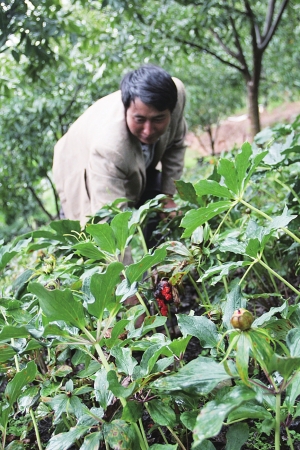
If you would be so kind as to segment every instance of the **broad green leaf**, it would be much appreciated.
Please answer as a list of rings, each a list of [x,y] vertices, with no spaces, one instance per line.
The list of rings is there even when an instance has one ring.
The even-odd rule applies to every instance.
[[[120,273],[124,267],[122,263],[118,262],[112,262],[107,268],[105,272],[100,274],[96,273],[91,277],[90,286],[90,290],[96,300],[92,303],[88,303],[87,306],[89,313],[95,316],[99,320],[101,320],[105,308],[107,308],[109,304],[115,301],[115,291],[117,284],[121,281],[120,277]]]
[[[57,234],[64,235],[68,235],[73,233],[76,237],[81,231],[81,227],[79,221],[64,219],[62,220],[57,220],[50,223],[50,227],[54,230],[55,230]]]
[[[186,411],[180,415],[180,419],[181,421],[188,430],[193,431],[194,428],[196,423],[196,420],[199,414],[199,409],[196,410]]]
[[[271,360],[268,368],[270,372],[275,372],[275,371],[279,372],[282,377],[283,377],[285,381],[289,381],[288,380],[293,373],[295,371],[299,371],[300,369],[300,357],[283,357],[279,355],[275,354],[274,354]]]
[[[19,395],[17,401],[20,411],[26,412],[30,406],[33,406],[39,397],[39,387],[35,386],[31,386],[33,387],[30,387],[20,394]]]
[[[229,427],[229,429],[227,432],[226,437],[226,441],[227,439],[225,450],[240,450],[241,448],[245,443],[248,439],[249,435],[249,428],[247,424],[245,423],[238,423]]]
[[[104,251],[110,254],[116,254],[116,243],[113,231],[108,223],[100,223],[98,224],[89,224],[86,228],[86,232],[92,235],[96,243],[100,248],[100,250]]]
[[[268,410],[267,408],[256,403],[252,401],[244,403],[237,408],[232,411],[228,416],[228,422],[233,422],[238,420],[257,419],[263,420],[272,418],[272,414]]]
[[[128,422],[133,423],[137,422],[138,420],[142,418],[143,412],[143,404],[139,402],[135,401],[127,401],[122,413],[122,419]]]
[[[199,445],[204,440],[214,436],[218,435],[228,414],[243,403],[255,398],[255,392],[251,389],[245,386],[236,386],[220,399],[208,402],[201,411],[196,421],[196,425],[194,431],[194,444]]]
[[[286,343],[290,351],[290,355],[293,357],[300,357],[300,329],[299,327],[293,329],[288,332],[286,339]]]
[[[68,449],[79,439],[89,430],[89,427],[85,426],[78,426],[77,424],[77,426],[70,429],[70,431],[57,434],[51,438],[46,448],[46,450],[62,450],[62,449],[66,450]]]
[[[5,390],[5,397],[11,406],[15,402],[22,391],[23,387],[30,383],[35,379],[37,368],[36,364],[32,361],[27,364],[27,365],[24,369],[19,372],[14,376],[13,380],[8,383]]]
[[[140,366],[137,366],[137,370],[135,370],[135,378],[138,377],[142,377],[150,374],[157,360],[161,354],[169,353],[167,355],[167,356],[171,356],[171,351],[166,352],[166,348],[162,343],[158,343],[152,345],[145,350],[140,363]]]
[[[232,199],[233,197],[232,193],[224,186],[220,185],[218,182],[210,180],[201,180],[194,185],[195,189],[196,192],[199,197],[201,197],[205,195],[213,195],[213,196],[225,198]]]
[[[111,354],[115,359],[115,363],[119,372],[123,373],[130,376],[132,375],[134,368],[138,363],[137,362],[132,356],[131,351],[129,348],[117,347],[113,347],[111,350]]]
[[[255,238],[256,239],[249,239],[248,243],[245,250],[246,255],[247,255],[253,258],[256,258],[258,253],[260,250],[260,245],[259,240]]]
[[[109,423],[103,423],[103,431],[104,437],[106,441],[113,450],[136,450],[141,447],[139,447],[139,441],[137,437],[133,427],[122,420],[116,419]]]
[[[81,329],[85,326],[85,321],[84,312],[82,304],[75,300],[70,289],[60,290],[48,290],[41,285],[42,284],[32,282],[27,289],[38,297],[41,308],[49,321],[53,321],[62,320]]]
[[[183,181],[184,180],[176,180],[175,183],[178,193],[181,199],[190,203],[197,205],[198,203],[197,195],[196,194],[195,189],[192,183]]]
[[[224,309],[223,319],[223,323],[227,329],[233,328],[230,322],[230,320],[235,310],[239,309],[240,308],[245,308],[246,304],[245,300],[242,296],[241,289],[239,285],[236,285],[226,296],[225,311]]]
[[[189,395],[205,395],[212,391],[217,385],[220,382],[231,378],[227,373],[222,365],[216,362],[211,358],[199,356],[199,357],[185,365],[183,368],[179,369],[177,373],[158,380],[152,383],[153,388],[165,393],[168,394],[179,392],[183,392]]]
[[[226,183],[227,188],[235,194],[238,194],[238,186],[239,188],[238,181],[238,177],[234,162],[229,160],[230,159],[221,158],[219,161],[218,168],[218,172],[224,179],[225,185]]]
[[[100,442],[103,438],[102,432],[93,432],[86,436],[85,435],[84,441],[80,448],[80,450],[98,450]]]
[[[244,188],[248,183],[248,182],[258,166],[265,156],[267,155],[268,151],[267,149],[266,151],[262,151],[262,152],[255,155],[252,159],[252,163],[247,175],[244,184]]]
[[[285,302],[279,307],[271,307],[271,309],[267,312],[263,314],[255,319],[252,325],[252,327],[259,327],[268,323],[269,320],[276,314],[281,313],[288,307],[286,302]],[[297,355],[291,355],[294,356],[299,356]]]
[[[247,142],[245,142],[242,146],[241,152],[237,154],[235,161],[237,173],[238,183],[238,189],[240,193],[243,190],[244,186],[245,177],[246,177],[247,170],[250,164],[250,158],[252,154],[252,149],[251,145]]]
[[[231,207],[232,203],[229,201],[220,201],[209,204],[207,207],[205,207],[195,210],[191,210],[186,213],[179,226],[186,229],[181,237],[190,237],[194,230],[217,215],[218,215],[227,210]]]
[[[131,284],[142,279],[143,274],[149,269],[153,266],[158,264],[165,259],[166,255],[166,248],[165,247],[156,249],[154,253],[150,255],[150,254],[145,255],[138,263],[132,264],[126,269],[126,276],[130,283]]]
[[[283,213],[279,216],[273,217],[271,222],[267,224],[267,229],[271,230],[275,230],[286,227],[293,219],[297,218],[297,215],[290,215],[288,214],[289,212],[286,206],[285,207]]]
[[[113,399],[113,395],[111,391],[109,390],[109,386],[107,378],[107,374],[106,369],[102,368],[97,372],[96,377],[94,382],[95,396],[96,399],[105,411],[107,407]]]
[[[249,384],[248,377],[248,373],[249,357],[251,346],[251,341],[248,336],[247,332],[244,332],[240,333],[239,338],[237,342],[236,359],[236,364],[237,370],[242,380],[245,384]]]
[[[231,262],[218,265],[212,267],[206,270],[204,274],[200,277],[198,281],[203,281],[208,279],[214,276],[214,277],[210,283],[212,285],[214,285],[222,279],[222,277],[229,275],[231,271],[232,271],[240,267],[244,267],[249,265],[251,261],[238,261],[234,262]]]
[[[253,356],[265,371],[266,370],[269,372],[275,371],[277,369],[272,369],[272,365],[271,361],[272,361],[274,355],[274,351],[270,344],[271,339],[266,335],[262,334],[258,329],[254,328],[250,328],[246,333],[252,341],[251,348]]]
[[[226,238],[221,242],[219,246],[219,250],[222,252],[229,252],[241,255],[245,254],[245,250],[246,246],[244,242],[239,242],[237,239],[229,237],[227,238]]]
[[[156,399],[149,401],[147,404],[147,408],[149,413],[155,424],[157,424],[161,426],[165,426],[174,427],[174,426],[176,422],[176,416],[174,410],[160,399]]]
[[[31,238],[27,239],[21,240],[17,242],[13,242],[9,244],[0,246],[0,270],[2,270],[8,263],[11,259],[19,253],[25,248],[26,248],[31,240]]]
[[[16,338],[25,338],[29,336],[29,333],[25,326],[20,326],[4,325],[0,333],[0,341],[5,341],[9,339]]]
[[[190,316],[182,314],[177,314],[178,325],[184,337],[188,335],[194,336],[198,338],[200,342],[201,347],[206,348],[212,348],[216,347],[220,339],[216,326],[213,322],[206,317],[202,316]]]
[[[84,256],[90,259],[99,260],[105,259],[106,258],[105,254],[98,249],[93,243],[89,242],[80,242],[74,245],[73,244],[73,249],[80,255]]]
[[[284,403],[287,407],[289,411],[289,413],[293,415],[293,411],[296,400],[300,394],[300,372],[297,372],[293,378],[291,383],[288,386],[286,390],[286,394],[285,398]]]
[[[127,239],[129,235],[129,220],[133,214],[129,211],[125,211],[116,215],[111,222],[111,228],[113,231],[116,241],[117,248],[122,252],[124,249],[126,245]]]

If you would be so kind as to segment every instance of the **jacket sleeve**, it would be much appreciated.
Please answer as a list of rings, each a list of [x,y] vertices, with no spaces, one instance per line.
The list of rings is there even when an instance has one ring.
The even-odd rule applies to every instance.
[[[172,195],[177,191],[173,180],[177,180],[181,177],[184,165],[184,159],[186,147],[185,142],[185,138],[187,131],[187,126],[183,115],[184,111],[186,97],[184,85],[180,80],[176,79],[175,80],[178,92],[178,98],[177,105],[174,111],[174,122],[172,125],[173,130],[171,142],[168,144],[161,160],[162,168],[162,192],[165,194]]]
[[[113,201],[119,198],[125,198],[126,194],[126,190],[125,186],[126,182],[126,175],[115,162],[114,159],[110,158],[111,152],[103,152],[99,149],[94,149],[91,153],[89,163],[87,170],[87,186],[91,207],[91,213],[94,214],[104,205]],[[122,202],[123,206],[126,202]]]

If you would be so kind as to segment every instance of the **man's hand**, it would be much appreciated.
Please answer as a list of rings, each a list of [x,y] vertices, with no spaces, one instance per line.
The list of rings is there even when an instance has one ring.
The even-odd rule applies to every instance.
[[[177,207],[177,206],[172,197],[168,196],[166,198],[162,200],[163,208],[166,209],[176,209]],[[173,212],[160,213],[160,216],[162,220],[167,218],[172,219],[181,213],[177,211],[171,211]]]

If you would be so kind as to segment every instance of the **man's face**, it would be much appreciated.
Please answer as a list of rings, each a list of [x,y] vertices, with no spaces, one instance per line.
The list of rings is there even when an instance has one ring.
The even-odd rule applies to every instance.
[[[153,106],[144,104],[138,97],[135,100],[131,102],[130,106],[127,110],[126,117],[127,126],[132,134],[139,139],[139,141],[145,144],[154,144],[165,132],[170,122],[171,114],[169,110],[159,111],[155,108]]]

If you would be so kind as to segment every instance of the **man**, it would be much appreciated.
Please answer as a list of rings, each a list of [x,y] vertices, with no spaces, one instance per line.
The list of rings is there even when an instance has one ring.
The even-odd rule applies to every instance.
[[[104,97],[97,101],[80,116],[55,146],[53,169],[54,180],[61,202],[62,209],[66,218],[78,220],[83,224],[104,205],[124,196],[132,206],[138,206],[140,202],[150,197],[149,188],[154,187],[154,196],[160,192],[169,196],[164,206],[168,208],[175,206],[172,197],[175,191],[174,180],[179,179],[182,173],[185,149],[184,140],[186,132],[186,125],[183,115],[185,100],[185,90],[181,81],[172,77],[161,68],[151,65],[145,65],[125,75],[121,83],[121,90]],[[161,176],[154,168],[161,162]],[[157,182],[162,185],[154,186]]]

